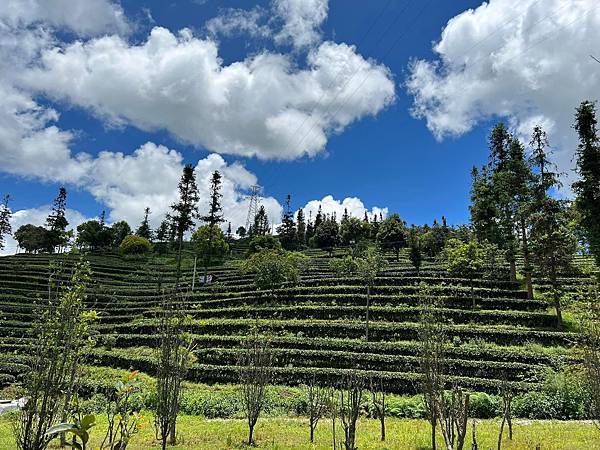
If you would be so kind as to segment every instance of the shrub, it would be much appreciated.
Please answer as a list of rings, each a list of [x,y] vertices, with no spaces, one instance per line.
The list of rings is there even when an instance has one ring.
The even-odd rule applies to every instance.
[[[272,250],[281,251],[282,247],[279,239],[272,235],[258,235],[252,238],[249,244],[247,252],[247,256],[249,257],[264,250],[270,249]]]
[[[142,237],[133,235],[129,235],[124,238],[119,247],[121,252],[126,255],[136,255],[148,253],[152,249],[150,242],[146,239]]]

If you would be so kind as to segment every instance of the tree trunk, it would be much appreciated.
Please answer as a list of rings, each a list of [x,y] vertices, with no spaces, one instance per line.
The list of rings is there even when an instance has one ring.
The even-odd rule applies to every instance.
[[[380,415],[381,435],[381,440],[382,442],[386,440],[385,420],[385,413],[382,409],[382,413]]]
[[[253,435],[254,428],[254,424],[250,424],[249,422],[249,433],[248,442],[248,446],[252,446],[254,442]]]
[[[498,439],[497,450],[501,450],[502,437],[503,433],[503,429],[505,424],[506,416],[506,411],[505,411],[502,418],[500,428],[499,435]]]
[[[522,219],[521,220],[522,247],[524,258],[524,267],[527,295],[527,299],[533,299],[533,289],[531,272],[530,259],[525,221],[526,220]]]
[[[435,414],[431,420],[430,419],[431,427],[431,434],[432,450],[437,450],[436,439],[436,424],[437,418],[436,420]]]
[[[181,270],[181,257],[182,251],[183,233],[179,233],[178,240],[178,250],[177,263],[176,278],[178,284],[180,276]]]
[[[177,442],[176,437],[176,416],[172,421],[169,439],[169,444],[172,445],[176,445]]]
[[[314,425],[311,421],[310,426],[310,442],[313,443],[314,441]]]
[[[514,257],[511,257],[510,262],[509,260],[510,272],[510,281],[516,282],[516,263]]]

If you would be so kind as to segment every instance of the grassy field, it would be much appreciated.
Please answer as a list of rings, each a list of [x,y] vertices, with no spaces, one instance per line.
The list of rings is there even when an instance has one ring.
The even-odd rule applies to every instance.
[[[524,421],[520,420],[515,422],[513,442],[509,441],[506,436],[502,448],[506,450],[534,450],[539,443],[541,450],[590,450],[600,448],[600,432],[590,422],[532,421]],[[180,445],[171,448],[175,450],[219,450],[245,448],[245,443],[247,428],[244,420],[207,420],[191,416],[184,416],[179,419]],[[308,426],[306,418],[266,418],[259,421],[256,432],[256,440],[259,448],[270,449],[299,449],[323,450],[332,448],[331,439],[331,421],[325,420],[319,424],[315,444],[311,445],[308,441]],[[383,443],[379,441],[379,421],[363,419],[358,424],[359,433],[358,446],[360,450],[379,449],[407,449],[424,450],[429,449],[429,425],[422,420],[391,419],[387,421],[388,440]],[[478,443],[481,450],[496,449],[499,424],[498,420],[478,421]],[[149,417],[142,432],[135,437],[129,448],[133,450],[159,449],[154,437]],[[15,448],[12,438],[10,420],[3,416],[0,420],[0,450],[11,450]],[[89,448],[95,448],[104,428],[104,418],[100,417],[98,426],[94,431],[92,444]],[[471,449],[470,430],[465,449]],[[442,448],[440,435],[439,448]]]

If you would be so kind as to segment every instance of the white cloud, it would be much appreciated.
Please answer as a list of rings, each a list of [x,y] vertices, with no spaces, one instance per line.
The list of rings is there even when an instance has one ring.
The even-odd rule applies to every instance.
[[[451,19],[443,30],[440,41],[433,48],[439,59],[433,61],[421,60],[413,61],[406,85],[409,93],[414,96],[413,115],[427,120],[427,126],[438,139],[468,132],[481,121],[494,117],[506,117],[517,134],[529,136],[533,124],[540,122],[549,128],[552,143],[559,148],[555,158],[563,172],[570,168],[576,137],[571,127],[576,106],[584,99],[597,99],[600,86],[600,65],[588,56],[597,53],[600,46],[600,10],[598,3],[585,0],[491,0],[477,8],[468,10]]]
[[[239,34],[245,34],[254,37],[259,37],[266,38],[272,36],[272,30],[266,22],[266,11],[260,7],[257,6],[249,10],[231,8],[224,11],[219,15],[206,22],[205,27],[208,32],[215,37],[221,35],[227,37]]]
[[[213,40],[194,38],[189,30],[181,30],[177,36],[165,28],[155,27],[147,41],[139,45],[131,45],[118,36],[108,36],[45,51],[38,67],[27,71],[23,76],[24,86],[87,109],[114,124],[130,124],[145,130],[165,129],[181,140],[214,152],[271,159],[293,159],[306,155],[312,156],[324,150],[329,132],[342,130],[351,123],[366,115],[375,115],[393,101],[395,96],[394,84],[388,69],[358,55],[354,46],[325,42],[309,52],[307,69],[298,69],[289,56],[265,52],[225,66],[219,57],[217,45]]]
[[[14,28],[33,25],[39,23],[57,28],[67,28],[80,35],[87,36],[116,32],[123,33],[128,31],[129,27],[122,8],[119,3],[109,0],[3,0],[3,5],[0,9],[0,22]]]
[[[46,205],[39,207],[14,211],[10,221],[13,233],[21,226],[27,224],[32,224],[38,226],[44,226],[47,218],[51,211],[51,205]],[[65,210],[65,216],[69,224],[68,229],[76,229],[77,226],[86,221],[91,219],[86,217],[78,211],[70,209]],[[15,254],[17,250],[18,246],[17,242],[11,236],[5,236],[6,240],[4,249],[0,251],[0,256]]]
[[[328,14],[328,0],[273,0],[273,6],[275,11],[278,16],[283,22],[283,27],[275,36],[276,42],[283,43],[290,42],[297,48],[313,45],[321,40],[321,35],[320,28],[322,24],[326,19]]]
[[[345,209],[351,217],[363,218],[366,211],[370,219],[375,215],[379,216],[381,213],[385,219],[388,213],[388,208],[372,207],[371,210],[365,207],[363,202],[358,197],[348,197],[341,201],[334,199],[332,195],[326,195],[323,199],[310,201],[303,207],[304,213],[307,218],[312,214],[313,221],[316,216],[320,206],[323,214],[335,214],[338,221],[342,219]]]

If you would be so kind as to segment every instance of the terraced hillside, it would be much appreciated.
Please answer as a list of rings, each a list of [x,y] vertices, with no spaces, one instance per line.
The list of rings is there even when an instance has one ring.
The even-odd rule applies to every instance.
[[[419,298],[423,295],[437,296],[443,304],[443,314],[449,322],[447,333],[452,345],[448,352],[449,366],[456,381],[474,390],[496,392],[499,380],[507,379],[521,390],[536,388],[546,368],[557,368],[570,358],[569,348],[575,337],[573,332],[555,330],[555,317],[543,300],[528,300],[522,287],[501,275],[492,280],[481,277],[472,284],[466,279],[449,278],[441,264],[427,260],[417,275],[403,253],[398,263],[392,259],[373,290],[369,341],[364,340],[366,291],[357,278],[337,278],[330,269],[328,254],[309,249],[310,264],[299,285],[268,293],[255,291],[251,275],[244,275],[237,269],[235,260],[212,270],[217,280],[213,285],[196,287],[183,306],[194,319],[190,331],[195,335],[197,362],[189,373],[189,379],[207,382],[235,381],[235,364],[240,341],[254,325],[271,333],[276,355],[276,383],[297,384],[310,377],[333,381],[346,371],[358,369],[366,376],[383,376],[388,390],[396,392],[413,391],[417,375],[417,322],[419,315]],[[152,372],[152,347],[156,341],[155,316],[162,288],[175,282],[175,265],[167,258],[125,260],[117,256],[89,256],[94,280],[88,291],[88,305],[100,312],[98,347],[91,352],[90,363],[95,365],[137,369]],[[0,384],[16,381],[27,369],[26,345],[36,303],[42,303],[47,291],[50,260],[72,265],[76,257],[39,255],[18,255],[0,259]],[[565,277],[565,283],[574,286],[587,284],[590,278],[575,272]],[[183,277],[190,281],[192,268],[187,265]],[[537,280],[539,290],[546,288],[543,280]],[[586,258],[578,258],[579,265],[589,264]],[[424,295],[421,281],[429,287]]]

